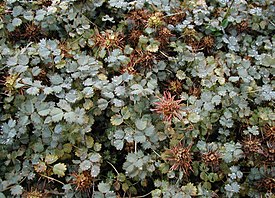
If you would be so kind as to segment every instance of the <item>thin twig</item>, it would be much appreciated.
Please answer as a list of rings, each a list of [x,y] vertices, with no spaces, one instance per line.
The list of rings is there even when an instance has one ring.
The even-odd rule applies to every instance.
[[[229,13],[229,12],[235,1],[236,0],[232,0],[232,1],[229,7],[228,8],[226,13],[222,20],[223,21],[228,17]]]
[[[107,162],[108,164],[112,166],[112,167],[115,171],[117,174],[118,176],[119,174],[119,173],[112,163],[108,161]]]
[[[157,156],[161,158],[161,155],[157,153],[153,148],[152,150]]]
[[[64,185],[66,184],[54,178],[50,177],[46,175],[40,174],[40,176],[47,178],[47,179],[55,181],[63,185]]]
[[[132,197],[133,198],[141,198],[146,197],[152,193],[152,191],[150,191],[150,192],[144,195]]]

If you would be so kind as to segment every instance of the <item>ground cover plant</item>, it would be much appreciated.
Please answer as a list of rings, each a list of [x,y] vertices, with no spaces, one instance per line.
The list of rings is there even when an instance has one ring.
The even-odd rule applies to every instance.
[[[0,105],[0,197],[24,197],[28,198],[51,197],[90,197],[99,198],[140,197],[167,198],[210,197],[274,197],[275,181],[275,125],[274,101],[275,45],[275,4],[274,0],[140,0],[133,1],[121,0],[6,0],[0,2]]]

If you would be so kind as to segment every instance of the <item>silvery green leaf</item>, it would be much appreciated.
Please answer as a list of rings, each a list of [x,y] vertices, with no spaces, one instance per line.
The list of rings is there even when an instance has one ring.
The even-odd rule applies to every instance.
[[[44,58],[48,58],[48,57],[51,53],[51,51],[45,47],[40,47],[38,51],[40,56],[40,57]]]
[[[77,101],[78,97],[78,96],[75,90],[70,90],[70,92],[65,95],[65,99],[69,102],[71,103],[75,103]]]
[[[155,127],[152,125],[148,127],[144,130],[146,136],[150,137],[154,135],[155,133]]]
[[[123,76],[123,81],[126,82],[128,82],[133,79],[133,75],[128,73],[123,73],[122,78]]]
[[[49,76],[49,78],[52,84],[54,85],[58,85],[63,83],[64,81],[64,80],[60,75],[56,74]]]
[[[216,95],[212,98],[211,103],[216,105],[220,104],[221,100],[221,96],[217,95]]]
[[[21,15],[24,10],[22,6],[16,6],[14,7],[13,8],[12,13],[13,17],[17,17],[17,16]]]
[[[65,176],[65,172],[67,169],[66,165],[63,163],[57,163],[59,164],[55,164],[53,167],[53,173],[57,175],[59,177],[61,177]]]
[[[58,122],[62,120],[64,114],[62,110],[59,108],[54,107],[54,108],[51,109],[50,114],[53,122]]]
[[[90,86],[94,84],[95,83],[93,79],[91,78],[87,78],[83,83],[84,86]]]
[[[53,91],[54,90],[50,87],[45,87],[43,90],[45,95],[48,95],[52,93]]]
[[[33,67],[32,70],[33,77],[34,76],[38,76],[40,74],[41,70],[40,68],[36,66],[37,67]]]
[[[71,111],[72,112],[67,112],[64,114],[64,118],[68,123],[72,123],[75,122],[76,118],[76,114],[75,113]]]
[[[33,20],[33,16],[34,18],[33,13],[33,12],[29,10],[30,11],[25,11],[23,15],[24,19],[28,20],[29,21]]]
[[[113,143],[117,150],[122,150],[124,145],[124,140],[118,139],[113,141],[115,142]]]
[[[38,21],[42,21],[44,18],[47,12],[45,10],[41,9],[37,10],[36,13],[35,20]]]
[[[136,129],[143,130],[146,128],[147,124],[147,120],[143,119],[137,119],[135,122],[135,126],[138,128]]]
[[[98,153],[93,153],[89,158],[90,161],[94,163],[96,162],[100,162],[101,158],[101,155]]]
[[[23,65],[27,65],[29,62],[29,57],[28,56],[24,54],[20,54],[18,57],[18,64]]]
[[[126,90],[124,86],[119,86],[115,88],[114,93],[118,96],[124,96],[126,94]]]
[[[108,183],[100,182],[98,185],[98,190],[103,193],[108,193],[109,192],[111,187]]]
[[[112,116],[110,120],[112,125],[117,126],[123,123],[123,117],[121,115],[117,114],[116,114]]]
[[[188,114],[188,120],[193,123],[198,123],[201,119],[200,115],[196,113],[192,112]]]
[[[84,171],[89,170],[91,168],[92,164],[92,162],[88,160],[84,160],[84,161],[79,164],[81,165],[79,165],[81,170]]]
[[[115,107],[123,107],[124,106],[124,102],[125,101],[121,100],[114,98],[113,101]]]
[[[12,195],[15,195],[13,196],[17,195],[21,195],[23,192],[23,187],[20,185],[15,185],[13,186],[12,186],[10,190]]]
[[[55,93],[60,93],[62,91],[62,87],[60,86],[53,86],[52,89]]]
[[[146,137],[142,132],[138,131],[136,131],[134,135],[134,139],[137,143],[138,142],[142,143],[146,141]]]
[[[22,20],[19,18],[14,18],[12,21],[12,25],[15,27],[20,26],[22,24]]]
[[[26,92],[27,93],[31,95],[38,95],[40,90],[36,87],[31,87],[27,89]]]
[[[110,99],[114,98],[114,94],[111,92],[102,92],[102,96]]]
[[[120,76],[116,76],[112,78],[112,82],[114,86],[117,86],[121,84],[123,79],[122,78],[121,74]]]
[[[123,139],[123,138],[125,134],[123,130],[119,129],[120,130],[116,130],[114,134],[114,137],[117,139]]]
[[[100,98],[97,102],[97,104],[99,108],[99,109],[104,110],[108,107],[108,101],[106,99]]]
[[[28,85],[32,85],[32,79],[27,77],[28,78],[23,78],[22,81],[23,83]]]
[[[85,95],[86,98],[91,98],[94,94],[93,87],[85,87],[82,91]]]
[[[18,59],[18,57],[16,56],[12,56],[14,57],[10,57],[7,62],[8,67],[9,66],[13,66],[17,65]]]
[[[61,133],[63,129],[62,125],[58,124],[57,124],[54,129],[54,133],[59,134]]]
[[[93,177],[97,177],[100,172],[100,166],[99,166],[95,164],[94,164],[91,169],[91,176]]]
[[[89,56],[82,55],[82,57],[81,55],[77,61],[78,64],[82,66],[85,65],[87,65],[89,61]]]

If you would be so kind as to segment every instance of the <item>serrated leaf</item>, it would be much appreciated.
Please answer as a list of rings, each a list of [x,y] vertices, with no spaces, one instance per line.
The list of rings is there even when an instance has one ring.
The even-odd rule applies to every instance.
[[[22,24],[22,20],[19,18],[14,18],[12,21],[12,25],[15,27],[20,26]]]
[[[36,87],[31,87],[27,89],[26,92],[30,95],[38,95],[40,90]]]
[[[146,128],[147,124],[147,120],[141,119],[137,119],[135,122],[135,126],[138,128],[136,129],[143,130]]]
[[[119,129],[120,130],[116,130],[114,134],[114,137],[117,139],[123,139],[123,138],[125,134],[125,132],[123,130]]]
[[[134,134],[134,139],[137,143],[138,142],[142,143],[146,141],[146,137],[142,132],[138,131]]]
[[[81,56],[77,61],[78,64],[81,65],[87,65],[89,61],[89,56]]]
[[[79,164],[81,165],[79,165],[81,170],[84,171],[89,170],[91,168],[92,164],[92,162],[88,160],[84,160],[84,161]]]
[[[29,57],[28,56],[24,54],[20,54],[18,57],[18,64],[23,65],[27,65],[29,62]]]
[[[92,154],[89,158],[90,161],[95,163],[96,162],[100,162],[101,158],[101,155],[97,153],[93,153],[95,154]]]
[[[110,187],[111,187],[108,183],[100,182],[98,185],[98,190],[103,193],[108,193],[110,191]]]
[[[89,136],[86,136],[86,147],[88,148],[92,148],[94,145],[94,141],[93,137]]]
[[[46,109],[38,111],[38,114],[41,116],[46,116],[50,113],[50,109]]]
[[[68,123],[72,123],[75,122],[76,118],[77,115],[73,112],[67,112],[64,114],[64,118]]]
[[[65,176],[65,172],[67,169],[65,164],[63,163],[57,163],[59,164],[55,164],[53,167],[53,173],[57,175],[58,177],[62,177]]]
[[[24,10],[22,6],[15,6],[12,11],[13,18],[14,17],[16,17],[22,14],[23,10]]]
[[[16,185],[12,187],[11,188],[10,190],[12,195],[21,195],[23,192],[23,187],[20,185]]]
[[[77,101],[78,97],[76,91],[72,90],[70,92],[65,95],[65,99],[69,102],[71,103],[75,103]]]
[[[49,154],[50,155],[46,155],[45,159],[45,163],[50,164],[52,164],[58,160],[58,156],[57,155],[53,155]]]
[[[123,117],[121,115],[117,114],[116,114],[112,116],[110,120],[112,125],[117,126],[123,123]]]
[[[64,114],[62,110],[58,108],[54,107],[50,112],[51,117],[53,122],[58,122],[62,120]]]
[[[92,166],[91,171],[91,176],[93,177],[97,177],[100,172],[100,167],[99,166],[95,164],[95,165]]]
[[[66,153],[71,153],[72,149],[72,144],[68,143],[67,143],[63,145],[63,151]]]
[[[17,56],[13,56],[15,57],[10,57],[7,62],[8,67],[9,66],[13,66],[17,65],[18,60]]]
[[[124,120],[125,119],[126,120],[130,118],[131,114],[127,106],[125,108],[124,106],[121,110],[121,114]]]
[[[122,139],[118,139],[113,141],[115,142],[113,143],[117,150],[122,150],[124,145],[124,140],[123,139],[121,140]]]
[[[108,101],[106,99],[100,98],[97,102],[97,104],[100,110],[105,110],[108,106]]]
[[[124,102],[125,101],[121,100],[114,98],[113,101],[115,107],[123,107],[124,106]]]

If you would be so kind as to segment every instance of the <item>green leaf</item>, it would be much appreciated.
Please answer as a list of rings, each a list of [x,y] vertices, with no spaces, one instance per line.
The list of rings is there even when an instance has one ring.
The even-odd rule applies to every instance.
[[[227,19],[224,19],[221,24],[222,27],[225,28],[228,26],[229,22]]]
[[[91,176],[93,177],[97,177],[100,172],[100,167],[99,166],[95,164],[95,165],[92,166],[91,171]]]
[[[116,114],[112,116],[110,120],[112,125],[117,126],[123,123],[123,117],[121,115],[117,114]]]
[[[127,106],[125,108],[124,106],[121,110],[121,115],[124,117],[122,118],[126,120],[130,118],[131,114]]]
[[[51,111],[50,114],[53,122],[58,122],[62,120],[64,114],[62,110],[59,108],[54,107]]]
[[[105,110],[108,106],[108,101],[106,99],[100,98],[97,102],[98,108],[101,110]]]
[[[27,89],[26,92],[30,95],[38,95],[40,90],[36,87],[31,87]]]
[[[141,119],[137,119],[135,122],[135,126],[138,128],[136,129],[143,130],[146,128],[147,124],[147,120]]]
[[[67,112],[64,114],[64,118],[68,123],[72,123],[75,122],[76,118],[77,115],[73,112]]]
[[[12,195],[21,195],[23,192],[23,187],[20,185],[16,185],[12,187],[11,188],[10,190]]]
[[[114,141],[114,146],[115,146],[117,150],[122,150],[124,145],[124,140],[118,139]]]
[[[111,187],[108,183],[100,182],[98,185],[98,190],[103,193],[108,193],[110,191],[110,187]]]
[[[193,123],[196,123],[200,121],[200,115],[199,115],[196,113],[191,112],[188,116],[188,120]]]
[[[15,6],[12,11],[12,13],[13,17],[17,17],[17,16],[21,15],[24,10],[22,6]]]
[[[14,18],[12,21],[12,25],[16,27],[21,25],[22,24],[22,20],[19,18]]]
[[[58,177],[62,177],[65,176],[65,172],[67,169],[65,164],[63,163],[57,163],[59,164],[55,164],[53,168],[53,173],[57,175]]]
[[[14,57],[10,57],[7,62],[8,67],[9,66],[13,66],[17,65],[18,60],[17,56],[12,56]]]
[[[84,160],[84,161],[80,163],[80,169],[83,171],[89,170],[91,168],[92,164],[92,162],[88,160]]]
[[[46,155],[45,159],[45,163],[50,164],[52,164],[58,160],[58,156],[57,155],[53,155],[49,154],[50,155]]]
[[[96,162],[100,162],[101,158],[101,155],[97,153],[93,153],[95,154],[92,154],[89,158],[90,161],[94,163]]]
[[[18,57],[18,64],[23,65],[28,65],[29,61],[29,57],[28,56],[24,54],[20,54]]]
[[[88,148],[92,148],[94,145],[94,141],[93,137],[89,136],[86,136],[86,147]]]

